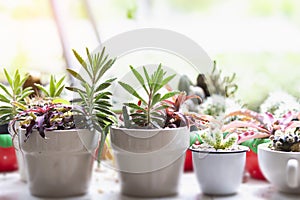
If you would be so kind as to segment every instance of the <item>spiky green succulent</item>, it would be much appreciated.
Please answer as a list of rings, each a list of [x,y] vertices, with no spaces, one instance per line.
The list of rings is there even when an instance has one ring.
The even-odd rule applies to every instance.
[[[201,141],[209,147],[211,147],[217,150],[220,149],[224,150],[232,147],[237,142],[238,138],[237,134],[232,133],[232,134],[227,135],[223,133],[219,130],[215,131],[209,131],[208,129],[206,130],[200,131],[200,133],[199,135],[201,139]],[[224,135],[226,135],[225,139],[224,136]]]
[[[125,107],[123,109],[124,124],[126,128],[164,128],[166,121],[165,109],[172,106],[167,104],[167,102],[163,104],[164,101],[173,96],[179,93],[178,91],[170,91],[165,94],[161,94],[160,89],[164,87],[170,81],[175,77],[175,74],[166,77],[166,71],[164,71],[161,64],[157,68],[150,76],[145,67],[143,67],[144,76],[137,71],[134,67],[130,66],[130,68],[135,77],[143,88],[146,94],[146,98],[142,97],[132,86],[128,84],[123,82],[118,83],[129,93],[133,96],[138,99],[138,103],[124,103]],[[127,108],[131,108],[131,112],[129,112]]]
[[[4,73],[8,84],[7,86],[1,83],[0,84],[0,90],[2,90],[1,94],[0,95],[0,124],[6,124],[13,119],[15,115],[19,113],[21,111],[16,105],[16,104],[20,104],[21,105],[25,103],[24,99],[34,92],[33,91],[31,87],[30,87],[23,89],[23,86],[29,75],[27,74],[26,73],[23,77],[20,73],[19,70],[15,70],[14,75],[9,74],[6,69],[4,69]]]

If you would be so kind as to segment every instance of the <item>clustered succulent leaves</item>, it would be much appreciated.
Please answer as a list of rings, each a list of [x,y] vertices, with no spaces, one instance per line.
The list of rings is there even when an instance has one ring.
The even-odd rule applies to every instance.
[[[15,115],[21,111],[18,107],[14,105],[18,104],[24,104],[26,99],[29,95],[33,93],[33,91],[31,87],[30,87],[23,89],[23,85],[27,79],[28,78],[28,74],[21,76],[19,69],[15,71],[14,75],[10,75],[7,71],[8,70],[4,69],[4,73],[6,77],[6,79],[8,83],[8,87],[0,82],[0,89],[4,92],[0,94],[0,124],[6,124],[13,119]]]
[[[215,132],[212,134],[207,134],[204,130],[203,134],[200,135],[201,140],[202,138],[203,143],[208,145],[212,147],[217,150],[219,149],[223,149],[222,150],[231,148],[236,142],[238,137],[236,134],[229,134],[228,137],[224,138],[223,133],[219,131]]]
[[[55,77],[56,76],[51,75],[49,84],[48,88],[40,84],[35,83],[35,86],[40,90],[41,90],[46,98],[52,98],[59,97],[63,91],[65,87],[64,81],[65,77],[66,76],[64,76],[57,81]]]
[[[14,120],[11,121],[13,128],[16,121],[20,121],[20,127],[26,129],[25,137],[25,143],[29,137],[35,128],[39,133],[41,137],[46,138],[45,131],[60,130],[66,130],[75,128],[75,124],[74,122],[72,110],[72,106],[68,105],[56,104],[44,100],[43,104],[35,105],[30,105],[23,111],[17,114]]]
[[[146,94],[146,98],[142,97],[133,87],[128,84],[123,82],[118,83],[129,93],[134,97],[137,98],[138,103],[124,103],[123,111],[123,115],[124,127],[129,128],[141,128],[145,129],[162,128],[167,128],[165,127],[174,128],[184,126],[188,126],[188,120],[185,115],[180,112],[180,106],[187,100],[191,98],[195,98],[195,96],[188,96],[183,92],[181,93],[177,91],[169,91],[165,94],[161,94],[160,90],[168,84],[175,76],[175,75],[166,76],[166,71],[164,71],[161,64],[160,64],[155,71],[150,75],[145,67],[143,67],[143,75],[137,71],[134,67],[130,66],[130,68],[135,77],[141,85],[143,89]],[[174,98],[173,102],[170,98]]]
[[[274,150],[291,152],[300,152],[300,127],[296,127],[292,128],[288,128],[283,131],[281,130],[277,130],[274,135],[271,135],[270,138],[272,142],[270,148]]]
[[[76,126],[81,126],[78,128],[88,128],[93,131],[96,130],[101,133],[101,141],[99,153],[100,154],[104,145],[106,137],[109,131],[109,127],[116,121],[114,113],[111,110],[112,105],[110,100],[112,93],[106,90],[111,85],[115,78],[109,79],[105,81],[102,81],[103,75],[111,68],[114,63],[116,59],[109,58],[109,55],[105,54],[105,49],[104,47],[100,53],[90,54],[89,50],[86,48],[87,61],[83,60],[83,59],[74,49],[73,52],[76,58],[81,65],[83,72],[79,73],[71,69],[67,69],[70,74],[81,83],[81,87],[76,87],[74,86],[66,88],[78,94],[79,96],[79,105],[73,110],[79,115],[83,117],[74,119],[81,119],[77,122],[76,120]],[[85,73],[85,77],[80,73]]]
[[[146,128],[155,128],[164,127],[165,123],[165,118],[164,110],[169,106],[166,104],[162,104],[163,101],[179,93],[176,91],[172,91],[163,95],[158,91],[162,88],[171,80],[176,76],[172,75],[165,77],[166,73],[162,68],[162,65],[160,64],[153,74],[149,74],[145,67],[143,67],[144,77],[137,71],[134,67],[130,66],[132,72],[143,88],[147,95],[146,99],[141,96],[133,87],[128,84],[123,82],[118,83],[130,94],[138,99],[138,104],[132,103],[124,103],[123,111],[124,125],[127,128],[137,128],[141,127]],[[133,110],[129,115],[127,107]]]

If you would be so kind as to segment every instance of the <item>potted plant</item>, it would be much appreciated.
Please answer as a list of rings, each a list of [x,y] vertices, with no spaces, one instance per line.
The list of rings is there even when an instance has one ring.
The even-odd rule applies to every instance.
[[[277,190],[287,193],[300,194],[300,180],[299,175],[300,149],[300,124],[298,123],[290,127],[280,130],[276,130],[274,134],[270,138],[271,142],[258,145],[258,155],[259,165],[264,175],[269,182],[276,187]]]
[[[22,166],[23,166],[21,162],[17,163],[15,148],[14,147],[11,136],[9,135],[8,126],[9,121],[12,120],[15,115],[20,111],[17,106],[11,103],[16,102],[24,103],[25,98],[34,92],[31,87],[23,88],[24,84],[28,78],[29,74],[25,74],[23,77],[17,69],[11,76],[5,68],[4,72],[8,85],[3,85],[5,84],[0,83],[0,90],[2,91],[0,95],[0,127],[1,131],[0,136],[0,149],[1,153],[0,162],[0,171],[13,171],[19,169],[21,176],[22,181],[25,179]]]
[[[197,99],[192,99],[187,102],[187,107],[189,112],[199,113],[202,117],[201,121],[205,120],[202,116],[206,115],[205,119],[216,118],[216,117],[221,118],[227,113],[241,109],[243,106],[239,101],[234,99],[234,96],[238,88],[237,84],[234,83],[235,78],[235,74],[228,76],[223,76],[222,71],[217,69],[216,62],[214,60],[214,66],[210,74],[207,75],[201,74],[198,75],[196,84],[192,84],[192,83],[186,75],[181,76],[178,87],[179,91],[185,91],[189,95],[196,95],[202,98],[202,102]],[[189,149],[187,152],[185,166],[186,171],[192,171],[192,162],[191,153]],[[191,134],[191,144],[198,143],[197,137]]]
[[[260,170],[257,156],[258,146],[260,144],[270,142],[269,137],[274,134],[276,130],[280,129],[283,130],[298,123],[299,119],[299,115],[300,105],[298,101],[292,96],[284,92],[281,91],[270,94],[266,100],[260,105],[260,112],[255,112],[250,110],[244,109],[229,113],[225,118],[227,119],[227,124],[223,128],[224,131],[234,131],[240,133],[240,138],[238,142],[250,148],[250,152],[247,152],[246,168],[247,170],[253,178],[265,180],[265,178]]]
[[[98,145],[99,133],[101,136],[101,144],[103,144],[103,136],[112,121],[113,115],[109,110],[111,105],[102,103],[109,100],[110,93],[104,90],[110,86],[113,79],[102,82],[101,79],[103,75],[114,64],[114,59],[108,59],[103,48],[102,52],[91,55],[87,48],[87,54],[88,60],[86,63],[75,50],[74,53],[83,68],[83,73],[89,75],[85,78],[70,68],[68,70],[72,76],[80,81],[82,88],[74,87],[67,88],[79,94],[81,98],[77,103],[72,105],[68,104],[66,100],[55,98],[63,91],[62,78],[57,83],[52,75],[49,87],[49,92],[41,86],[37,85],[48,97],[31,99],[31,102],[24,105],[17,104],[23,111],[18,114],[11,122],[11,126],[14,134],[18,136],[20,148],[24,154],[29,186],[31,194],[35,196],[50,197],[65,197],[85,194],[87,192],[91,176],[92,168],[94,161],[94,153]],[[16,132],[14,124],[19,121],[19,132]]]
[[[121,116],[122,120],[122,125],[118,127],[111,127],[110,136],[117,167],[120,171],[121,185],[121,192],[125,195],[143,197],[158,197],[176,195],[180,176],[183,169],[184,159],[185,152],[189,145],[189,130],[187,117],[180,112],[180,108],[183,103],[194,96],[186,96],[185,93],[180,93],[176,91],[170,91],[164,94],[159,91],[176,75],[165,76],[167,75],[160,64],[153,73],[149,74],[146,68],[143,66],[143,75],[130,65],[131,71],[137,80],[143,91],[138,93],[131,85],[123,82],[118,82],[129,94],[136,98],[138,103],[124,103]],[[173,97],[175,100],[169,99]]]
[[[236,144],[238,138],[237,134],[233,133],[230,134],[222,132],[220,124],[216,124],[215,120],[210,122],[210,128],[195,132],[199,135],[200,144],[194,144],[189,148],[192,150],[193,164],[201,190],[204,194],[213,195],[228,195],[235,194],[238,190],[239,187],[242,182],[246,156],[246,152],[248,151],[248,147],[242,146]]]

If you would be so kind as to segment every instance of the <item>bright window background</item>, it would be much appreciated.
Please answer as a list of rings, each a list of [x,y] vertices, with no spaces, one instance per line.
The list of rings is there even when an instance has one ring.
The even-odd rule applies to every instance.
[[[124,31],[145,27],[167,28],[182,33],[196,41],[205,49],[212,59],[217,60],[218,67],[226,74],[236,73],[239,87],[238,96],[252,108],[256,108],[271,91],[282,89],[298,97],[300,96],[300,1],[295,0],[165,0],[88,0],[90,11],[94,17],[100,37],[102,41]],[[4,77],[2,72],[4,67],[12,71],[17,68],[24,72],[29,72],[41,74],[43,80],[47,80],[48,74],[64,75],[67,64],[64,59],[64,55],[50,1],[31,0],[13,1],[0,0],[0,66],[1,70],[0,80],[4,81]],[[84,53],[85,46],[92,49],[98,46],[98,41],[89,17],[89,13],[84,0],[66,0],[62,1],[54,1],[65,32],[65,38],[68,50],[67,54],[71,54],[71,48],[77,49],[79,53]],[[72,60],[71,65],[77,66],[76,61]],[[128,18],[128,14],[133,16],[133,20]]]

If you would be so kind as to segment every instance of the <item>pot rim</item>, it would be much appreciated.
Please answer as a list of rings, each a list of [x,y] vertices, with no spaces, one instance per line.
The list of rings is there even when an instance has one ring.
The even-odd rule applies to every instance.
[[[294,155],[300,155],[300,152],[290,152],[275,150],[270,149],[268,146],[271,142],[267,143],[259,144],[258,146],[258,150],[268,151],[269,152],[273,153],[284,154],[289,155],[287,154]]]
[[[72,128],[74,129],[59,130],[45,130],[43,131],[49,133],[52,132],[71,132],[83,130],[88,130],[89,132],[89,129],[84,129]],[[24,131],[27,129],[24,128],[20,128],[20,130]],[[33,132],[38,132],[38,130],[37,129],[33,129]]]
[[[136,129],[124,128],[115,126],[111,126],[111,129],[120,130],[124,130],[122,131],[127,130],[125,131],[129,130],[135,132],[145,131],[150,132],[165,131],[175,130],[188,129],[188,127],[187,126],[175,128],[167,128],[169,127],[165,128],[151,129]]]
[[[194,149],[191,147],[187,148],[193,152],[197,153],[201,153],[216,154],[231,154],[240,153],[247,152],[251,149],[250,148],[242,145],[238,145],[239,148],[242,148],[238,150],[222,151],[214,151],[202,150]]]

